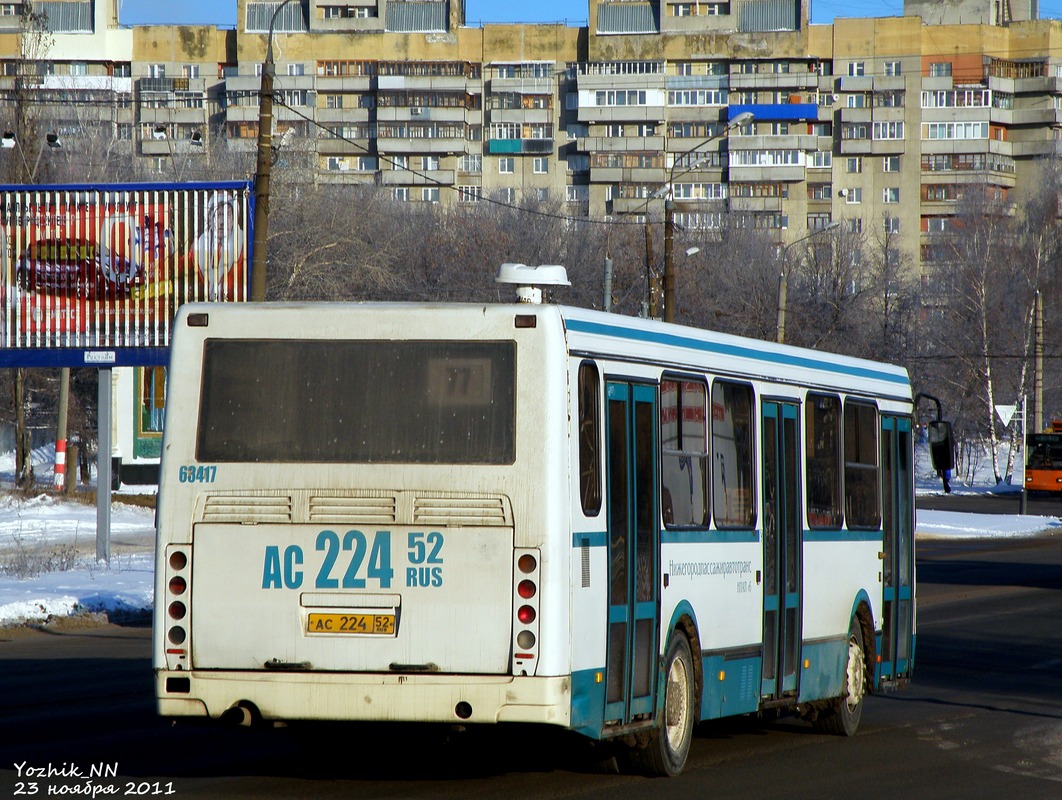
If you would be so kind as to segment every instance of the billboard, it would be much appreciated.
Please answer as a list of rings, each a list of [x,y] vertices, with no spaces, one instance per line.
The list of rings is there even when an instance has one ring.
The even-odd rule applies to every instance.
[[[29,186],[0,186],[0,273],[2,277],[0,317],[0,366],[131,366],[166,365],[173,318],[179,305],[189,301],[247,301],[253,213],[253,195],[251,182],[222,183]]]

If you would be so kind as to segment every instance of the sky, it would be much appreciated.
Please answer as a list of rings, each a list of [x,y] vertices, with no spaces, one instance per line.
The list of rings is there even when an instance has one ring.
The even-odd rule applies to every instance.
[[[86,612],[107,615],[110,620],[149,611],[153,601],[154,512],[150,509],[117,503],[112,506],[110,567],[95,562],[96,511],[93,506],[56,499],[45,494],[27,499],[8,493],[0,495],[0,626],[46,621],[50,616],[63,617]],[[1062,517],[1007,514],[974,514],[921,510],[917,512],[916,540],[1010,538],[1062,532]],[[919,495],[942,493],[941,483],[934,476],[923,447],[916,455]],[[38,482],[51,483],[55,448],[43,447],[33,452]],[[990,491],[984,480],[991,480],[992,469],[983,467],[972,474],[984,476],[968,487],[957,480],[952,485],[956,494]],[[10,489],[14,471],[13,454],[0,455],[0,492]]]
[[[207,24],[235,27],[236,0],[120,0],[120,21],[125,24]],[[577,25],[586,23],[589,3],[584,0],[539,0],[529,5],[511,0],[467,0],[466,17],[469,23],[553,22],[564,21]],[[897,16],[903,14],[903,0],[865,0],[856,4],[849,0],[812,0],[812,23],[829,23],[837,16]],[[1062,19],[1062,0],[1040,0],[1040,18]]]

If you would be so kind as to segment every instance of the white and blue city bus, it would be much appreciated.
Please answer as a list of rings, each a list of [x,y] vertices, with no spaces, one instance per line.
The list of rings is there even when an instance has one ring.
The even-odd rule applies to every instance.
[[[627,744],[647,772],[675,775],[683,768],[697,721],[778,710],[800,713],[827,731],[854,734],[866,693],[902,686],[911,678],[915,641],[913,399],[907,373],[896,366],[589,310],[526,302],[517,304],[281,303],[183,306],[175,322],[159,497],[154,658],[159,713],[168,717],[488,723],[544,723]]]

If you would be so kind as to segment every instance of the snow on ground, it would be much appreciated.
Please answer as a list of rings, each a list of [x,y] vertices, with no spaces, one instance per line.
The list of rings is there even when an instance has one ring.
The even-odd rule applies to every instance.
[[[110,564],[95,561],[96,507],[47,495],[25,498],[10,493],[0,495],[0,626],[45,621],[50,617],[86,613],[102,613],[113,619],[147,614],[153,599],[154,510],[116,502],[111,507]],[[1022,516],[1015,514],[966,514],[923,510],[917,514],[916,539],[1015,537],[1062,531],[1062,518],[1051,516]],[[44,486],[51,485],[51,450],[35,451],[37,479]],[[918,474],[918,494],[939,494],[942,486],[931,474]],[[0,492],[11,489],[12,468],[8,457],[0,456]],[[983,486],[954,486],[956,494],[992,491]]]

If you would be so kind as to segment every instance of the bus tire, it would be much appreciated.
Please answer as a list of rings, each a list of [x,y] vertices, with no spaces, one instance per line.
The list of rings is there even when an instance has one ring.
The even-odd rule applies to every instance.
[[[695,699],[696,695],[696,674],[689,641],[682,632],[676,632],[671,636],[664,663],[665,678],[659,724],[638,748],[637,759],[645,772],[651,775],[668,777],[678,775],[684,767],[690,750],[696,719]]]
[[[866,677],[866,659],[862,627],[858,618],[852,620],[849,633],[843,695],[832,702],[828,709],[819,714],[814,724],[817,730],[827,733],[844,736],[853,736],[857,731],[860,721],[867,684]]]

